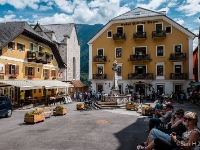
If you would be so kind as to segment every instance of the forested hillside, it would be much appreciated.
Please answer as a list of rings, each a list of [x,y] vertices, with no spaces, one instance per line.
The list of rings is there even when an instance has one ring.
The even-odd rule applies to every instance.
[[[89,56],[89,47],[87,43],[103,26],[102,24],[89,25],[85,24],[76,24],[76,26],[78,37],[79,42],[81,46],[80,54],[81,60],[80,59],[81,76],[81,81],[86,85],[87,85],[88,77],[88,72],[89,62],[88,64]]]

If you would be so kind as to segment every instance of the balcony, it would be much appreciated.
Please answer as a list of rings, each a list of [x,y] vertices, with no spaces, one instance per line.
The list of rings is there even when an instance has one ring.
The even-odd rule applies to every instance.
[[[46,57],[44,52],[40,51],[41,52],[36,52],[36,63],[42,63],[46,62]]]
[[[133,34],[133,39],[136,39],[134,40],[139,39],[146,39],[146,32],[137,32]]]
[[[93,79],[107,79],[107,75],[105,74],[93,74]]]
[[[29,51],[27,51],[27,60],[28,62],[32,62],[36,60],[36,52],[31,50]]]
[[[105,56],[94,56],[93,59],[94,62],[107,62],[107,57]]]
[[[187,74],[185,73],[170,73],[170,79],[175,80],[187,80]]]
[[[186,59],[186,53],[173,53],[169,55],[171,56],[170,57],[169,60],[172,61],[185,61]]]
[[[117,33],[118,34],[113,34],[113,40],[118,41],[125,41],[126,40],[126,36],[125,33],[121,34]]]
[[[152,38],[166,38],[166,31],[164,30],[160,31],[152,31]]]
[[[139,55],[133,54],[135,55],[130,55],[130,61],[134,62],[135,61],[151,61],[150,54],[145,54]]]
[[[128,79],[134,79],[132,80],[143,79],[152,80],[153,78],[153,73],[145,73],[141,74],[135,73],[132,73],[128,74]]]

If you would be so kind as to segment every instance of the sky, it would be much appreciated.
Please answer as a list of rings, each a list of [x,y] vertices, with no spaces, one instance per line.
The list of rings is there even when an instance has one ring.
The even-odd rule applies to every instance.
[[[184,27],[189,29],[192,32],[197,35],[199,32],[200,18],[200,0],[0,0],[0,22],[13,21],[26,21],[31,24],[34,24],[38,22],[43,25],[48,24],[62,24],[66,23],[87,24],[106,24],[108,21],[117,16],[138,7],[142,7],[148,9],[158,11],[166,11],[168,17],[169,17],[180,24]],[[197,47],[198,42],[196,37],[193,42],[193,48]]]

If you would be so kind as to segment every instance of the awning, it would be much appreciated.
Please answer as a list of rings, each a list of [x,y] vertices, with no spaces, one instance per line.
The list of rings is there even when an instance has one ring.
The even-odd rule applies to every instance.
[[[30,82],[31,81],[23,80],[0,80],[0,83],[3,83],[8,85],[17,86],[15,87],[20,87],[21,90],[25,90],[36,89],[40,89],[43,87],[40,85],[36,85]]]
[[[57,80],[31,80],[33,81],[29,81],[35,85],[42,86],[43,86],[47,89],[62,88],[70,87],[74,86],[68,83]]]
[[[196,82],[189,84],[192,86],[196,86],[200,85],[200,82]]]
[[[72,83],[74,87],[84,87],[85,85],[79,80],[72,80],[71,83]]]

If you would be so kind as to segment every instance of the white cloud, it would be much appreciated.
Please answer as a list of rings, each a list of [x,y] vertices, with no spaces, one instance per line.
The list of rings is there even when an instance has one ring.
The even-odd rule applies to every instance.
[[[52,10],[53,8],[50,6],[46,6],[40,5],[39,10],[40,11]]]
[[[159,3],[158,0],[149,0],[151,1],[147,4],[142,4],[140,3],[136,4],[136,7],[142,7],[148,9],[153,9],[154,10],[161,6],[163,6],[161,5],[167,1],[165,0],[159,0]]]
[[[8,14],[12,14],[14,12],[10,10],[7,11]]]
[[[177,0],[171,0],[168,4],[167,6],[169,7],[173,7],[177,6],[178,2],[177,4]]]
[[[38,7],[38,3],[41,1],[39,0],[0,0],[0,4],[2,5],[7,4],[11,4],[9,5],[13,6],[18,9],[23,9],[28,6],[29,7],[33,9],[37,9]]]
[[[54,14],[54,15],[50,17],[38,18],[38,16],[34,16],[36,20],[35,21],[34,23],[37,23],[37,21],[41,24],[45,25],[46,24],[53,24],[51,23],[55,24],[59,24],[70,23],[74,22],[73,18],[72,17],[67,15],[63,13],[59,14],[58,13]]]
[[[27,21],[28,23],[29,19],[20,18],[19,16],[20,19],[16,18],[16,15],[12,14],[10,15],[6,15],[2,18],[0,18],[0,22],[4,22],[13,21],[22,21],[20,20]]]
[[[74,2],[63,0],[55,0],[55,4],[63,11],[68,13],[72,13],[74,9],[76,4],[76,0],[72,1]]]
[[[198,13],[200,9],[200,1],[198,0],[185,0],[187,1],[183,1],[185,2],[175,10],[182,12],[187,16],[192,16]]]
[[[180,18],[174,18],[173,20],[181,25],[185,24],[184,23],[184,20]]]

